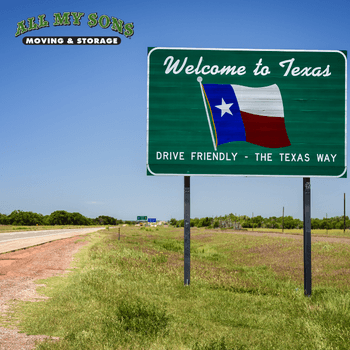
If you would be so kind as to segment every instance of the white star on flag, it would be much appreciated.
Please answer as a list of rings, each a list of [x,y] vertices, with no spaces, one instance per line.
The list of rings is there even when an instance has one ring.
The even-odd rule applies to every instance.
[[[231,113],[230,108],[233,104],[234,103],[226,104],[223,98],[222,99],[222,104],[220,105],[214,106],[217,108],[221,109],[221,117],[226,113],[230,113],[228,114],[232,115],[232,111]]]

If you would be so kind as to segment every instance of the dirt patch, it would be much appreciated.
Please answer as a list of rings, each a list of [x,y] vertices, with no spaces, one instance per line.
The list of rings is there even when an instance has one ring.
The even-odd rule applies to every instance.
[[[79,236],[55,241],[43,244],[42,245],[0,255],[0,316],[10,319],[13,318],[9,309],[9,305],[16,300],[30,301],[36,302],[47,298],[36,293],[36,289],[39,285],[34,283],[34,280],[43,279],[65,273],[73,260],[73,255],[88,242],[81,239],[85,236]],[[4,323],[0,328],[0,350],[21,349],[27,350],[35,348],[35,342],[50,338],[56,341],[58,338],[41,335],[27,335],[23,333],[15,326],[8,326]]]

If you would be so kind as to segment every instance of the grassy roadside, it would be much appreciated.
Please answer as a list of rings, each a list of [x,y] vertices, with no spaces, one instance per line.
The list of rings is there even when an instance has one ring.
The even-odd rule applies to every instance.
[[[90,243],[79,252],[77,267],[63,277],[54,277],[44,281],[48,287],[39,289],[51,298],[43,302],[22,302],[17,304],[17,314],[21,321],[20,327],[25,333],[58,336],[62,339],[58,343],[44,342],[37,349],[184,349],[202,350],[221,349],[348,349],[350,341],[350,244],[316,242],[312,247],[313,269],[313,294],[310,299],[303,296],[303,271],[302,240],[278,237],[235,235],[223,231],[213,232],[203,229],[191,229],[191,286],[183,287],[183,229],[122,227],[121,241],[117,240],[117,229],[90,234]]]

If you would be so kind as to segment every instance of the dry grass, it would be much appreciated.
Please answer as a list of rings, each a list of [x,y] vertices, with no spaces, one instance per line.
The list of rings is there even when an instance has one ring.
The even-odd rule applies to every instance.
[[[344,230],[334,229],[312,229],[311,232],[312,236],[329,237],[343,237],[350,238],[350,230],[346,229],[344,232]],[[250,232],[252,231],[259,232],[271,232],[282,233],[282,229],[259,228],[257,228],[253,229],[255,230],[249,229],[246,230]],[[284,228],[283,233],[288,234],[292,234],[303,235],[303,229],[285,229]]]

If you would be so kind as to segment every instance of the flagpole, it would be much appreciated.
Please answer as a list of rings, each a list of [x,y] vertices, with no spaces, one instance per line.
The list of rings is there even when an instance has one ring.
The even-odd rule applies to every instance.
[[[207,116],[208,123],[212,139],[213,143],[214,150],[217,151],[216,144],[213,133],[208,111],[207,106],[204,95],[202,83],[203,78],[202,77],[198,77],[197,80],[199,82],[202,94],[202,96],[206,112]]]

